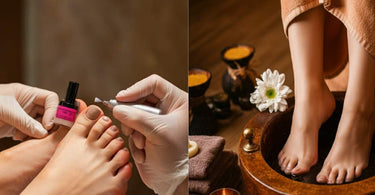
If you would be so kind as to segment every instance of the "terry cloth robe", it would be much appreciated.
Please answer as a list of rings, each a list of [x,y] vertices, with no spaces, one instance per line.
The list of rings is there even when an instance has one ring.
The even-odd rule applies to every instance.
[[[281,10],[284,32],[288,37],[288,27],[294,19],[305,12],[316,7],[321,6],[327,11],[324,29],[324,72],[326,77],[332,77],[340,73],[347,63],[348,57],[347,32],[355,38],[364,48],[369,54],[375,57],[375,0],[281,0]]]

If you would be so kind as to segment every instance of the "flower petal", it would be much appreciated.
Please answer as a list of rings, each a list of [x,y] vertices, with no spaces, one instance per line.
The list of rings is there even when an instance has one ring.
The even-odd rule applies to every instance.
[[[279,103],[282,105],[287,106],[288,105],[286,100],[285,99],[281,99]]]
[[[264,81],[263,81],[260,79],[256,78],[256,82],[258,86],[260,86],[264,85]]]
[[[257,105],[257,107],[260,111],[261,112],[265,111],[268,107],[265,103],[260,103],[262,104]]]
[[[282,86],[284,84],[285,80],[285,73],[284,75],[283,73],[279,75],[278,80],[278,85]]]
[[[275,112],[277,112],[279,107],[279,104],[276,102],[273,104]]]

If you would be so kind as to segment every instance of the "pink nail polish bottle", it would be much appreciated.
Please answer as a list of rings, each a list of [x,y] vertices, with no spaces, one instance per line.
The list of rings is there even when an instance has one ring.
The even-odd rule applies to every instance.
[[[67,91],[65,100],[60,101],[56,114],[54,122],[56,124],[65,126],[70,128],[73,124],[76,116],[78,107],[75,104],[75,100],[77,95],[79,84],[80,83],[70,81],[69,84]]]

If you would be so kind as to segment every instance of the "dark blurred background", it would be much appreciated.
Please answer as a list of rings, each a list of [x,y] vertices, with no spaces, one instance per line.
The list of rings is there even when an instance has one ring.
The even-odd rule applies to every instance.
[[[92,105],[95,96],[106,99],[114,98],[117,92],[154,73],[162,76],[182,89],[187,90],[188,28],[188,2],[183,0],[173,1],[147,1],[143,0],[123,1],[118,0],[100,1],[82,0],[78,1],[36,0],[13,0],[1,2],[0,15],[0,83],[18,82],[54,91],[59,94],[60,98],[64,98],[68,82],[75,81],[80,83],[78,97]],[[153,194],[141,181],[134,167],[134,175],[129,184],[128,194]],[[1,149],[17,144],[9,139],[1,139],[0,143]]]

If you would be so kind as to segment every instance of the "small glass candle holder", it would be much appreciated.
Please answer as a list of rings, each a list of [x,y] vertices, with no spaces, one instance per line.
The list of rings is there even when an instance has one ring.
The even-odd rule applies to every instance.
[[[209,194],[211,195],[240,195],[240,193],[236,190],[232,188],[219,188],[221,189],[214,190],[214,191]]]

